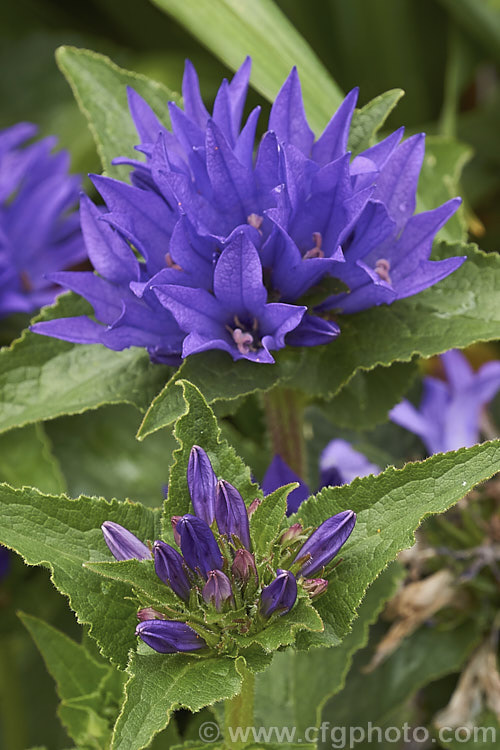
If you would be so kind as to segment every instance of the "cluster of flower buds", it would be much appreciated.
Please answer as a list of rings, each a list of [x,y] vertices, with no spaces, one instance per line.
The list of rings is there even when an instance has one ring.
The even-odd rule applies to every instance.
[[[153,559],[156,574],[174,593],[179,601],[179,609],[165,613],[149,607],[139,610],[136,634],[154,650],[163,653],[200,650],[207,647],[212,632],[220,631],[220,624],[229,622],[226,614],[234,612],[234,625],[242,634],[263,628],[270,619],[288,613],[297,601],[298,585],[312,598],[327,590],[327,579],[311,577],[326,568],[336,555],[354,528],[356,517],[353,511],[344,511],[328,519],[307,537],[301,525],[296,523],[282,533],[277,542],[282,554],[278,558],[281,567],[273,569],[269,558],[256,559],[252,549],[249,519],[250,512],[238,490],[227,481],[217,479],[208,455],[201,447],[193,445],[188,463],[187,480],[194,513],[172,517],[174,540],[179,549],[158,539],[149,547],[128,530],[108,520],[102,526],[105,541],[116,560],[138,559],[142,560]],[[220,617],[218,624],[213,614]]]

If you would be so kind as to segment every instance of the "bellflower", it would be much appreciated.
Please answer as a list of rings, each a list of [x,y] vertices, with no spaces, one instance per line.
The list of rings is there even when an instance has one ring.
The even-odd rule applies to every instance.
[[[219,547],[211,530],[207,523],[201,519],[189,514],[185,514],[177,523],[177,532],[179,533],[181,550],[187,564],[193,571],[198,570],[206,578],[211,570],[222,569],[222,558]]]
[[[267,496],[280,487],[293,482],[298,482],[299,486],[288,495],[287,502],[287,516],[295,513],[302,502],[309,497],[311,493],[308,486],[288,465],[277,453],[273,458],[263,478],[261,485],[263,492]]]
[[[347,484],[351,482],[357,477],[364,477],[372,474],[377,475],[382,470],[376,465],[371,463],[363,454],[356,450],[346,441],[339,439],[335,439],[328,444],[323,451],[320,458],[320,487]]]
[[[149,646],[158,652],[163,653],[190,652],[205,648],[207,644],[194,630],[185,623],[165,620],[161,619],[153,619],[151,620],[145,620],[139,623],[136,628],[136,634]]]
[[[278,568],[276,578],[267,586],[262,590],[261,597],[261,612],[265,617],[269,617],[276,612],[281,615],[287,614],[293,606],[297,597],[297,584],[296,579],[292,572]]]
[[[177,595],[185,601],[189,600],[190,584],[184,566],[184,562],[182,557],[174,548],[160,540],[154,541],[153,550],[156,575],[163,581],[168,584]]]
[[[217,479],[207,454],[201,447],[195,445],[192,447],[189,458],[187,476],[188,487],[195,515],[205,521],[208,525],[212,524],[215,518],[215,492]]]
[[[131,185],[104,177],[92,178],[106,206],[98,209],[87,199],[82,200],[81,221],[88,252],[97,274],[57,274],[53,279],[87,298],[94,306],[96,320],[84,317],[55,320],[35,324],[35,332],[79,343],[99,342],[113,349],[145,346],[152,360],[175,364],[188,355],[210,349],[222,349],[233,358],[272,364],[273,351],[287,346],[312,346],[331,342],[341,332],[330,311],[352,312],[414,294],[444,278],[462,263],[462,257],[433,263],[428,260],[434,235],[457,208],[458,200],[414,217],[416,185],[423,156],[423,136],[416,136],[401,143],[402,129],[352,160],[346,145],[358,91],[350,92],[317,140],[306,121],[297,71],[293,69],[273,103],[267,130],[255,149],[255,134],[260,108],[254,109],[242,125],[242,116],[250,74],[250,62],[247,58],[230,83],[224,80],[217,94],[212,114],[204,107],[194,66],[187,62],[182,87],[184,110],[170,102],[168,109],[172,130],[168,131],[138,93],[129,90],[129,103],[144,160],[116,160],[132,167]],[[329,275],[347,284],[348,291],[328,297],[316,308],[308,307],[306,295]]]
[[[304,560],[300,567],[299,573],[305,577],[310,578],[331,562],[351,534],[356,522],[356,514],[350,510],[346,510],[328,519],[317,528],[298,552],[294,562],[300,562]]]
[[[244,502],[238,490],[228,482],[224,480],[220,480],[217,484],[216,490],[215,513],[218,528],[220,533],[228,536],[228,538],[235,537],[248,549],[250,546],[250,539],[248,513]]]
[[[300,523],[277,530],[270,549],[250,552],[251,541],[247,507],[239,491],[225,480],[219,480],[216,487],[214,532],[202,517],[190,514],[174,517],[174,538],[182,553],[160,539],[153,544],[154,569],[156,576],[171,589],[174,595],[166,591],[163,605],[161,595],[156,597],[154,606],[137,591],[139,624],[136,630],[137,635],[157,652],[166,653],[210,649],[212,653],[235,653],[245,634],[255,634],[266,628],[271,615],[285,615],[294,607],[299,590],[313,601],[327,590],[327,578],[316,579],[311,577],[316,571],[325,567],[338,551],[354,526],[355,516],[350,510],[326,520],[304,543],[305,533]],[[148,548],[133,534],[118,524],[109,521],[102,525],[106,540],[117,560],[151,557]],[[189,458],[186,476],[191,495],[193,477],[211,477],[211,461],[201,446],[194,446]],[[227,542],[232,537],[237,538],[247,546],[238,548]],[[197,503],[199,515],[206,516],[206,503]],[[203,459],[203,471],[199,472],[193,461]],[[145,561],[144,570],[153,565]]]
[[[418,410],[407,399],[395,406],[389,414],[391,420],[418,435],[424,443],[430,456],[435,453],[451,451],[463,447],[469,447],[479,442],[481,411],[500,389],[500,361],[491,361],[484,364],[477,372],[473,371],[466,357],[459,350],[451,350],[440,356],[446,375],[446,381],[433,377],[425,377],[423,381],[423,395]]]
[[[122,560],[137,559],[142,560],[151,558],[151,550],[133,534],[125,528],[115,522],[105,521],[101,527],[105,542],[116,560]]]
[[[51,153],[57,139],[50,137],[27,145],[23,145],[37,133],[37,127],[29,123],[21,123],[0,131],[0,317],[15,313],[29,313],[52,302],[60,290],[47,275],[70,267],[85,259],[86,255],[77,217],[73,210],[78,200],[80,178],[68,174],[70,156],[68,152]]]
[[[10,551],[6,548],[0,545],[0,580],[5,577],[8,573],[10,569],[11,559],[10,555],[11,555]]]

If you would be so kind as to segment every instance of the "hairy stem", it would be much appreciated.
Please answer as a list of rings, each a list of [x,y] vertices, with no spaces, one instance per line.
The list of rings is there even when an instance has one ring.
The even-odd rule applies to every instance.
[[[253,727],[254,717],[253,711],[254,705],[254,689],[255,679],[253,674],[245,670],[240,694],[234,698],[225,701],[225,747],[229,750],[239,750],[247,745],[249,741],[244,741],[245,728],[249,727]],[[238,734],[238,728],[242,727],[243,733],[243,737]]]
[[[299,392],[292,389],[278,387],[264,394],[263,399],[266,418],[273,454],[278,454],[301,478],[305,479],[306,469],[306,455],[303,426],[303,414],[304,408],[303,397]]]
[[[16,676],[18,667],[15,661],[13,643],[11,638],[5,636],[0,639],[0,712],[1,732],[4,746],[10,750],[25,750],[27,741],[24,708],[19,683]]]

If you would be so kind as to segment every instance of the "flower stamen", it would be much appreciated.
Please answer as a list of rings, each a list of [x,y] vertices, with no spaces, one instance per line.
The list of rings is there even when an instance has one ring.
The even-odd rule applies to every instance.
[[[261,227],[263,223],[263,217],[255,213],[252,213],[247,216],[247,223],[254,228],[259,231],[259,234],[262,234]]]
[[[324,252],[322,249],[322,234],[319,232],[313,232],[312,237],[314,244],[314,246],[304,254],[303,259],[316,258],[324,258]]]
[[[392,283],[389,273],[391,266],[390,262],[387,259],[381,258],[376,261],[375,266],[375,271],[382,280],[390,284]]]
[[[167,267],[172,268],[175,270],[183,270],[181,266],[176,263],[172,258],[170,252],[167,252],[165,256],[165,260]]]

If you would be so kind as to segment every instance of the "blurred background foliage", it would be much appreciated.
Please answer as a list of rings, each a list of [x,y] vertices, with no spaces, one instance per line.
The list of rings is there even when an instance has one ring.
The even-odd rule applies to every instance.
[[[359,85],[361,106],[387,89],[402,88],[407,92],[386,124],[389,130],[404,124],[409,132],[424,131],[465,145],[452,153],[473,154],[464,169],[461,186],[470,235],[485,250],[496,251],[500,245],[500,0],[308,0],[275,0],[275,4],[303,37],[342,91]],[[179,92],[185,57],[189,57],[197,67],[206,100],[214,96],[222,76],[231,74],[220,58],[228,59],[214,43],[209,50],[191,32],[189,17],[196,13],[197,0],[185,0],[183,13],[175,0],[156,0],[169,14],[147,0],[88,0],[84,3],[70,3],[66,0],[19,0],[0,4],[0,129],[24,119],[39,124],[42,135],[57,134],[61,145],[71,150],[73,170],[83,174],[101,170],[92,137],[54,58],[54,50],[63,43],[89,48],[108,55],[122,67],[141,72]],[[161,504],[161,486],[167,479],[173,439],[166,433],[139,445],[133,437],[140,418],[132,408],[123,406],[60,419],[46,425],[9,433],[1,444],[0,479],[16,484],[36,484],[37,471],[45,474],[53,484],[42,489],[131,498],[152,506]],[[43,745],[54,750],[71,746],[55,717],[56,692],[35,647],[15,616],[18,607],[42,617],[74,637],[78,628],[65,603],[52,588],[47,571],[29,569],[14,559],[11,574],[0,583],[0,747],[11,750]],[[316,484],[314,469],[319,451],[335,434],[351,440],[382,465],[422,453],[418,441],[389,425],[354,431],[341,427],[333,433],[329,417],[312,406],[308,412],[311,483]],[[260,478],[266,468],[261,449],[263,426],[259,405],[250,400],[222,428]],[[244,15],[254,13],[254,0],[226,1]],[[447,683],[446,670],[432,677],[443,679],[440,693],[450,695],[454,682]],[[252,91],[246,107],[252,107],[263,98]],[[25,738],[23,747],[11,744],[9,736]],[[354,675],[347,689],[359,690]],[[216,11],[210,21],[215,30],[219,19]],[[246,424],[245,437],[238,430],[239,421]],[[14,461],[22,446],[23,462]],[[241,47],[241,62],[247,50]],[[261,127],[268,117],[264,110]],[[272,40],[274,28],[267,29]]]

